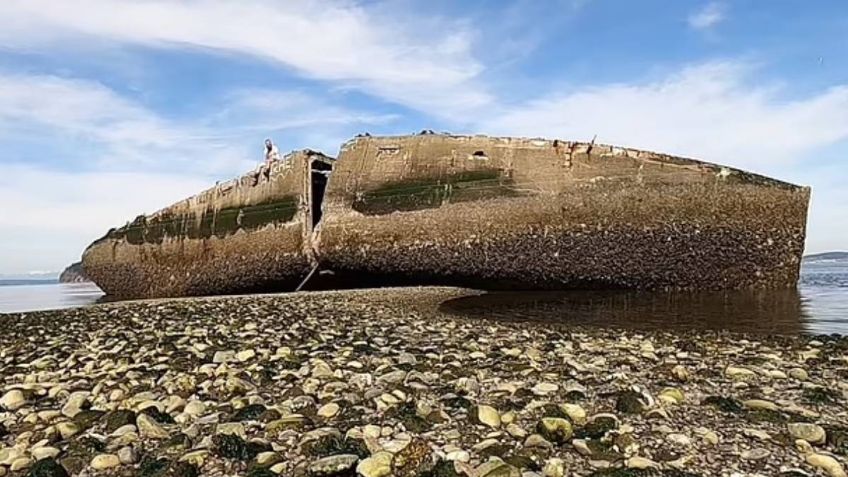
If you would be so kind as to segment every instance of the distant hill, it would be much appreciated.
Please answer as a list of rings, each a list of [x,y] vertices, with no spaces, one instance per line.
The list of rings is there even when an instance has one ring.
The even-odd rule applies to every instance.
[[[80,262],[76,262],[67,267],[60,275],[59,278],[59,283],[72,283],[89,282],[90,280],[86,277]]]
[[[848,262],[848,252],[826,252],[823,253],[808,255],[803,258],[804,262],[809,263],[825,262],[844,261]]]

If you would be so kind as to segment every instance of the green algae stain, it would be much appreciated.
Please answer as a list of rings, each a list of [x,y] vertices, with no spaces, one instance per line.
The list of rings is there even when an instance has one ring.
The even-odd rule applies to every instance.
[[[464,202],[482,200],[500,197],[510,197],[519,195],[514,189],[513,181],[503,175],[501,169],[490,170],[469,171],[453,174],[443,178],[421,179],[391,182],[364,193],[353,204],[353,209],[367,215],[382,215],[400,211],[410,211],[437,208],[448,202]]]
[[[232,234],[239,230],[255,230],[270,224],[286,223],[292,220],[298,211],[299,196],[285,196],[283,198],[255,205],[222,209],[216,212],[211,210],[204,213],[199,220],[193,215],[181,215],[166,213],[150,218],[140,216],[126,226],[112,231],[108,237],[112,239],[123,239],[132,244],[137,245],[145,243],[154,244],[161,244],[166,237],[174,238],[205,239],[214,236],[222,238]]]

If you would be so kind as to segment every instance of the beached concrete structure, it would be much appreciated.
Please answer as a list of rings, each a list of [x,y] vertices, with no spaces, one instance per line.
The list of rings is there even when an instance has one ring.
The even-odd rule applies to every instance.
[[[725,167],[666,155],[611,146],[553,140],[423,134],[397,137],[358,137],[343,145],[336,160],[312,151],[293,153],[286,160],[214,188],[109,233],[86,249],[83,262],[86,272],[108,294],[120,297],[159,297],[295,289],[314,268],[320,271],[309,279],[310,288],[414,284],[446,284],[486,288],[551,289],[590,288],[693,289],[790,288],[798,282],[810,189]]]

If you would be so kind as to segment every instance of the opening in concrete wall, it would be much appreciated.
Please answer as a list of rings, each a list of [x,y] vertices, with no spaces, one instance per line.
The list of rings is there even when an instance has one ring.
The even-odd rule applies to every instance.
[[[310,186],[311,188],[310,194],[311,200],[311,229],[314,230],[321,221],[323,214],[322,206],[328,181],[333,169],[333,165],[329,161],[317,160],[311,160],[310,170],[311,178]]]

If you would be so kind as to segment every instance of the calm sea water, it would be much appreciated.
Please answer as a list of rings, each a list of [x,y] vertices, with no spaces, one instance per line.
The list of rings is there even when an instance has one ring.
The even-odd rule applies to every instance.
[[[83,306],[94,303],[103,296],[102,291],[95,285],[91,283],[69,283],[65,284],[47,284],[0,286],[0,313],[8,313],[69,308]]]
[[[750,292],[686,293],[655,293],[616,291],[492,293],[450,300],[442,305],[443,310],[456,315],[497,319],[653,329],[708,329],[760,333],[799,334],[848,334],[848,263],[810,263],[804,266],[798,290]],[[92,284],[55,284],[51,285],[0,286],[0,313],[66,308],[93,304],[102,297],[102,292]]]

